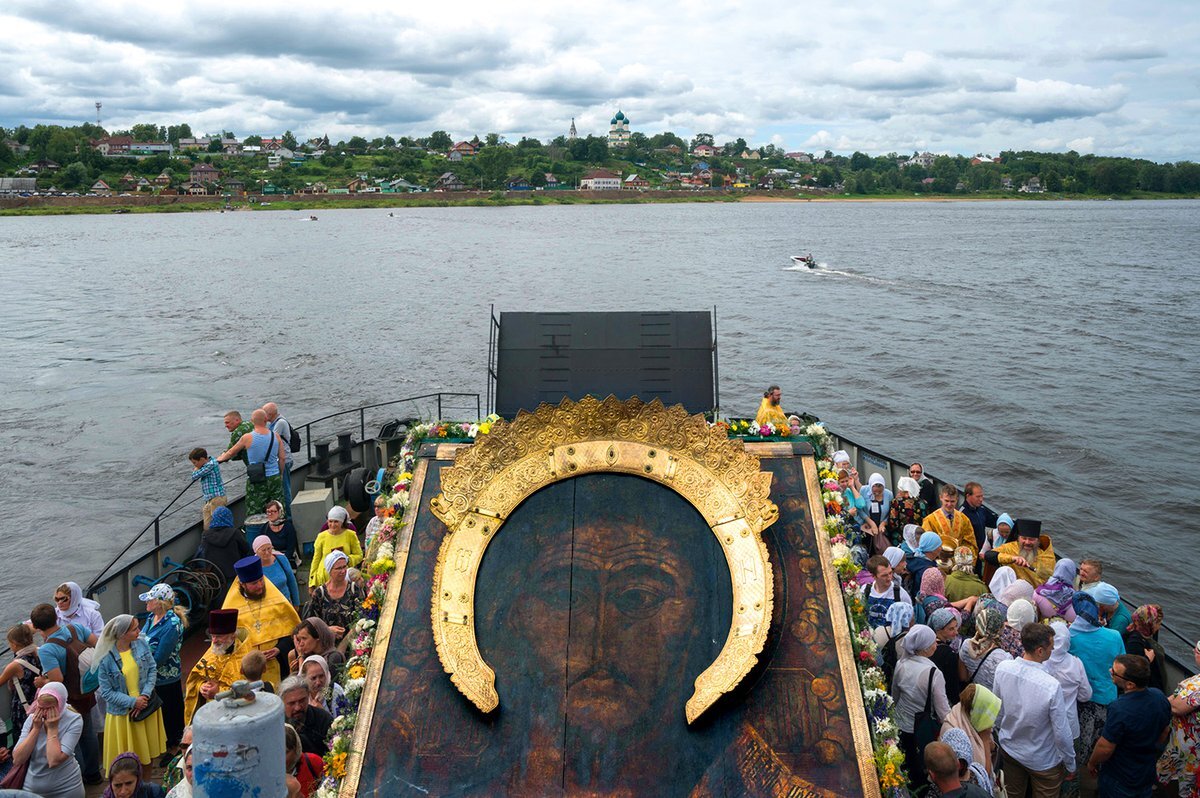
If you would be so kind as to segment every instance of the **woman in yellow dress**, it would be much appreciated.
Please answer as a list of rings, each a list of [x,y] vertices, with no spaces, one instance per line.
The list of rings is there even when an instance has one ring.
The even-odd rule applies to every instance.
[[[107,622],[97,642],[94,660],[98,669],[99,690],[106,703],[103,762],[110,763],[120,754],[133,751],[143,765],[148,765],[166,750],[166,737],[161,708],[140,721],[133,718],[148,706],[154,694],[157,668],[149,643],[140,634],[140,625],[132,615],[120,615]]]

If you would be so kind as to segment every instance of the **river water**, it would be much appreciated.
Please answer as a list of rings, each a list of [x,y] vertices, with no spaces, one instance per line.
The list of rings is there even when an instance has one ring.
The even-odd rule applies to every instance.
[[[489,304],[500,310],[701,310],[717,306],[722,407],[751,414],[767,383],[781,383],[787,410],[807,409],[861,444],[902,459],[919,458],[940,478],[980,481],[994,510],[1043,519],[1060,553],[1102,557],[1107,575],[1130,599],[1163,603],[1168,623],[1194,637],[1200,631],[1186,559],[1200,530],[1191,464],[1197,450],[1200,278],[1200,202],[772,203],[414,209],[322,210],[312,223],[304,212],[0,218],[0,276],[5,312],[0,319],[0,557],[0,620],[17,619],[65,578],[85,583],[187,482],[186,451],[198,444],[218,453],[227,441],[221,414],[275,400],[294,423],[353,406],[439,390],[484,392]],[[789,256],[812,251],[823,267],[815,272],[789,270]]]

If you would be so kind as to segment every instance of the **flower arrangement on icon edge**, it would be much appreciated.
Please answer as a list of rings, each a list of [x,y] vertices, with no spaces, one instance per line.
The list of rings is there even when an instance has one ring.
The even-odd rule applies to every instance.
[[[316,793],[316,798],[336,798],[344,779],[360,702],[366,681],[367,665],[373,649],[380,611],[384,603],[390,579],[396,568],[395,539],[407,520],[415,458],[420,445],[427,440],[473,440],[489,433],[499,416],[491,415],[476,423],[438,422],[411,426],[398,455],[389,465],[388,474],[395,480],[382,492],[388,502],[384,521],[373,539],[368,542],[363,568],[367,583],[361,616],[348,633],[351,637],[343,673],[343,685],[349,706],[343,714],[336,718],[330,728],[329,750],[324,758],[325,775]]]
[[[824,490],[827,518],[824,529],[830,540],[832,561],[841,585],[854,649],[855,661],[868,722],[871,731],[874,760],[883,796],[895,798],[906,794],[907,777],[904,757],[899,744],[899,732],[895,716],[894,702],[887,690],[884,673],[878,666],[879,650],[867,621],[866,586],[859,584],[856,578],[860,570],[851,549],[859,542],[853,529],[841,514],[841,494],[836,491],[836,477],[833,491]],[[832,463],[823,460],[818,465],[822,483],[826,483],[826,474],[832,474]]]

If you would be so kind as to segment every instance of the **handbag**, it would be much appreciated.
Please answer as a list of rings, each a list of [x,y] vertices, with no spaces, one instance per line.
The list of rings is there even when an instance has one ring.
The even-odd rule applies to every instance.
[[[937,740],[940,733],[941,725],[934,715],[932,708],[932,680],[937,669],[936,665],[930,668],[927,686],[927,695],[924,708],[914,716],[913,735],[918,751],[923,751],[928,744]]]
[[[261,484],[267,482],[266,467],[266,463],[270,458],[276,435],[272,432],[270,438],[267,452],[262,462],[247,462],[246,467],[247,481],[252,484]]]
[[[148,719],[163,706],[162,698],[156,692],[152,692],[149,695],[147,706],[139,712],[130,712],[130,719],[134,722],[142,722]]]
[[[13,765],[8,772],[0,782],[0,788],[18,790],[22,790],[23,788],[30,761],[32,756],[23,763],[19,765]]]

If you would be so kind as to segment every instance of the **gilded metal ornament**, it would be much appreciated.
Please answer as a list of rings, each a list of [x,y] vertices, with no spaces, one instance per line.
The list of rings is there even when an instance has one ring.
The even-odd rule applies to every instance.
[[[475,583],[485,550],[514,509],[537,490],[558,481],[585,474],[606,472],[632,474],[653,480],[677,492],[699,510],[723,549],[730,575],[733,600],[732,622],[724,646],[714,662],[695,679],[695,691],[684,707],[689,725],[723,695],[735,688],[755,664],[767,638],[772,614],[773,579],[767,550],[760,533],[778,519],[778,509],[769,498],[771,475],[761,470],[758,459],[698,415],[689,416],[681,406],[664,407],[660,401],[620,400],[610,396],[602,402],[590,396],[578,402],[567,399],[557,406],[544,404],[532,413],[522,412],[511,423],[497,422],[490,433],[456,456],[455,465],[441,472],[441,494],[430,501],[432,511],[450,529],[440,548],[433,578],[431,620],[438,656],[455,686],[482,711],[490,712],[499,705],[494,672],[483,659],[475,639]]]

